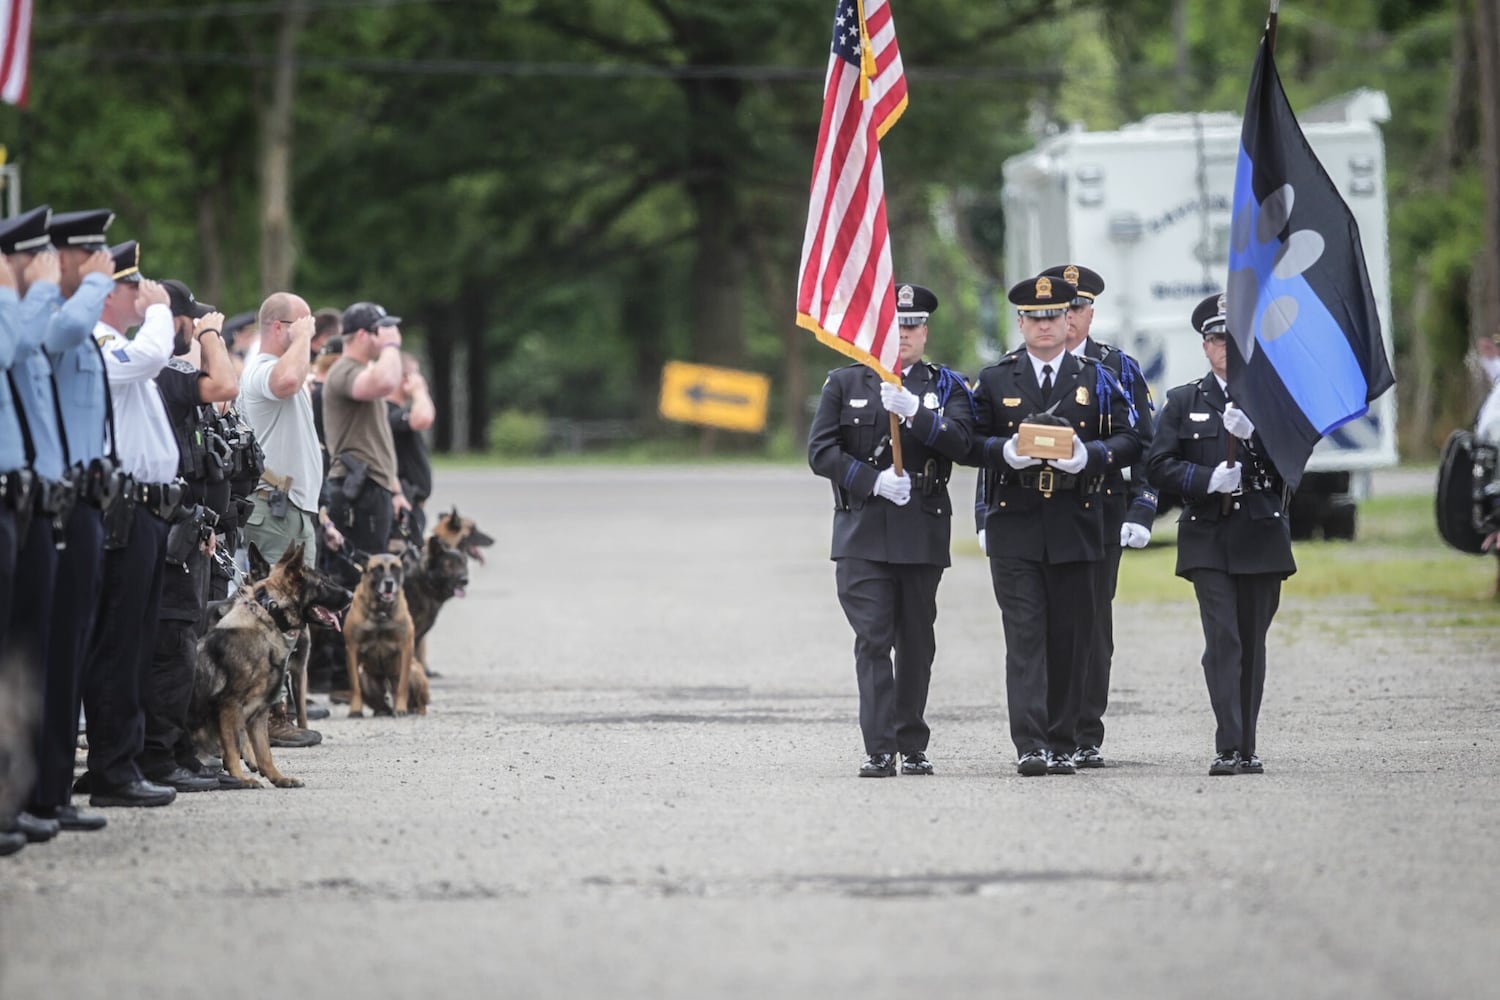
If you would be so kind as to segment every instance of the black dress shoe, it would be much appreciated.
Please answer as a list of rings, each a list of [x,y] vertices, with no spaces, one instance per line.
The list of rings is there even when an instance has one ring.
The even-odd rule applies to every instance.
[[[1239,773],[1260,774],[1264,772],[1264,767],[1260,759],[1254,753],[1247,757],[1242,758],[1239,762]]]
[[[307,718],[311,721],[321,720],[329,718],[331,713],[327,707],[314,704],[309,704],[306,709]]]
[[[18,831],[0,832],[0,857],[6,856],[15,853],[25,847],[28,841],[25,835]]]
[[[1049,754],[1042,750],[1032,750],[1021,756],[1017,764],[1017,772],[1023,776],[1042,776],[1047,773],[1049,761]]]
[[[901,771],[903,775],[931,775],[935,773],[933,766],[927,755],[924,751],[913,751],[902,754]]]
[[[1209,771],[1210,776],[1220,776],[1233,775],[1238,771],[1241,761],[1238,749],[1225,749],[1219,751],[1217,756],[1211,764]]]
[[[39,843],[48,841],[55,837],[61,829],[57,820],[40,818],[28,812],[23,811],[17,815],[14,826],[15,830],[23,834],[28,842]]]
[[[167,805],[174,801],[177,792],[172,788],[144,780],[139,780],[116,786],[106,786],[96,779],[93,783],[94,790],[90,798],[90,804],[97,807],[157,807]]]
[[[52,818],[56,820],[63,831],[95,831],[104,828],[107,824],[106,818],[100,814],[86,812],[73,805],[66,805],[57,808]]]
[[[217,790],[219,786],[218,780],[209,776],[196,774],[181,766],[177,766],[169,771],[147,774],[148,780],[154,784],[171,788],[178,792],[186,793]]]
[[[1071,755],[1066,754],[1052,753],[1049,755],[1046,772],[1051,775],[1072,775],[1077,771]]]
[[[1096,746],[1080,746],[1073,754],[1073,762],[1077,768],[1101,768],[1106,766],[1104,757]]]
[[[897,775],[896,755],[891,753],[879,753],[870,755],[866,762],[859,769],[859,777],[866,778],[881,778]]]

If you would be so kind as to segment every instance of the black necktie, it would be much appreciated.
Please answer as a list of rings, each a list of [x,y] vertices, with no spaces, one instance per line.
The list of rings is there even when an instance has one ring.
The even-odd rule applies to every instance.
[[[1053,389],[1052,368],[1051,364],[1044,364],[1042,371],[1041,391],[1043,396],[1044,402],[1049,400]]]

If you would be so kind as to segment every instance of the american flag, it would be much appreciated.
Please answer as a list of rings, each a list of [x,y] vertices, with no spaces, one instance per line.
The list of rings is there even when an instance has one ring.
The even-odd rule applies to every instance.
[[[17,106],[25,107],[29,89],[29,64],[32,9],[32,0],[0,0],[0,99]]]
[[[815,157],[798,290],[798,325],[812,331],[822,343],[876,369],[893,382],[899,349],[879,141],[907,107],[907,89],[888,0],[837,0],[822,116]]]

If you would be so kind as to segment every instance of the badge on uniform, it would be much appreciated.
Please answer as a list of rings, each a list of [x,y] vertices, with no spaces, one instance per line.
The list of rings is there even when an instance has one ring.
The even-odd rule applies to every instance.
[[[1002,405],[1006,407],[1012,407],[1021,405],[1022,401],[1020,397],[1004,397],[1002,400]]]
[[[1198,422],[1207,422],[1210,418],[1210,414],[1206,412],[1190,412],[1188,416],[1191,421]]]
[[[923,405],[929,409],[937,409],[939,405],[939,400],[935,392],[928,391],[923,397]]]
[[[853,398],[849,400],[850,406],[856,408],[862,408],[868,405],[868,399],[864,398]]]
[[[1076,389],[1075,396],[1075,400],[1078,405],[1088,405],[1090,398],[1088,388],[1081,386]]]
[[[122,348],[116,348],[111,353],[122,363],[129,363],[129,357],[126,350]]]

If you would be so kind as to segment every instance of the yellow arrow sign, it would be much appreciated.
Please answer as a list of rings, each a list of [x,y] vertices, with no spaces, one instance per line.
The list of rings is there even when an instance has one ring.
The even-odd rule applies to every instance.
[[[663,368],[659,411],[665,419],[755,433],[765,428],[770,385],[769,377],[757,373],[677,362],[668,362]]]

